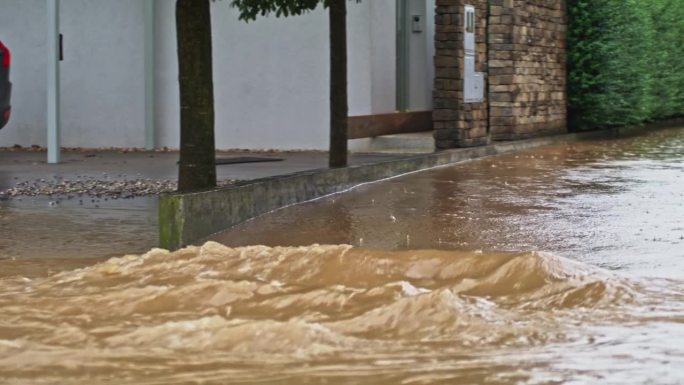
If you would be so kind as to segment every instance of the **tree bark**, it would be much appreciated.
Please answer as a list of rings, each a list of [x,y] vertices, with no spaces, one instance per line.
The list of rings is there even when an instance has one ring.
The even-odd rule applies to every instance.
[[[346,0],[330,0],[329,6],[330,30],[330,111],[330,139],[329,164],[331,168],[343,167],[347,165],[348,113],[347,74],[347,47],[346,24]]]
[[[216,187],[215,141],[214,134],[214,107],[212,57],[212,40],[210,10],[211,0],[176,0],[176,21],[180,94],[180,155],[178,181],[178,191],[189,191]]]

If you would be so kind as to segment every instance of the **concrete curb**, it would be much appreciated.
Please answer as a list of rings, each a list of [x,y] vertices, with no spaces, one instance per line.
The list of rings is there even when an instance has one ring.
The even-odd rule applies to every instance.
[[[159,203],[159,237],[160,247],[175,250],[247,220],[280,208],[308,201],[348,190],[361,184],[378,181],[408,173],[461,162],[482,157],[514,152],[555,143],[614,136],[615,131],[599,131],[593,132],[559,135],[512,142],[497,143],[486,146],[448,150],[427,154],[416,155],[405,158],[352,166],[338,169],[320,169],[249,181],[229,187],[183,194],[179,193],[161,195]]]

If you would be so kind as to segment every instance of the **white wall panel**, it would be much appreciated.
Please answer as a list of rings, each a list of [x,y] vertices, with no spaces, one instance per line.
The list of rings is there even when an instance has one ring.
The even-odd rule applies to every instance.
[[[212,4],[217,144],[219,148],[281,149],[327,149],[329,133],[329,56],[327,11],[320,9],[306,15],[280,19],[270,17],[247,23],[237,20],[238,12],[225,0]],[[62,142],[65,146],[103,147],[144,146],[144,21],[143,2],[139,0],[62,0],[62,31],[65,36],[65,60],[62,64]],[[45,2],[41,0],[1,0],[0,37],[13,50],[13,115],[10,124],[0,132],[0,146],[45,144],[45,115],[46,103]],[[350,115],[356,115],[394,111],[395,100],[395,0],[367,0],[360,3],[350,2],[348,13]],[[179,144],[178,72],[175,33],[175,0],[158,0],[156,19],[156,145],[177,148]]]

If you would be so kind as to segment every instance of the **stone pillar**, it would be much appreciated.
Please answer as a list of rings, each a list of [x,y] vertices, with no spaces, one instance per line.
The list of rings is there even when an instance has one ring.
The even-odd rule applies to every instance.
[[[566,17],[564,0],[491,0],[489,24],[489,86],[490,108],[490,128],[493,140],[511,140],[566,131],[566,50],[565,45]]]
[[[488,0],[436,0],[435,33],[435,80],[433,98],[433,115],[435,143],[438,149],[484,145],[489,142],[488,123],[488,104],[486,91],[482,102],[465,103],[463,90],[464,44],[464,5],[473,5],[476,9],[476,54],[475,71],[487,73],[487,50],[486,43]]]

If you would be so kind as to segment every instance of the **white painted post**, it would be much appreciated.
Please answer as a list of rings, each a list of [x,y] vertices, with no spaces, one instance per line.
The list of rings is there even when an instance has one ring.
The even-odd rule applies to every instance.
[[[145,36],[144,35],[145,84],[145,148],[150,149],[155,149],[155,126],[156,122],[155,115],[155,24],[155,4],[156,0],[144,0]]]
[[[60,44],[59,27],[59,0],[47,0],[47,51],[48,55],[47,88],[47,133],[48,163],[52,164],[56,164],[60,162],[60,86],[59,63],[59,48]]]

